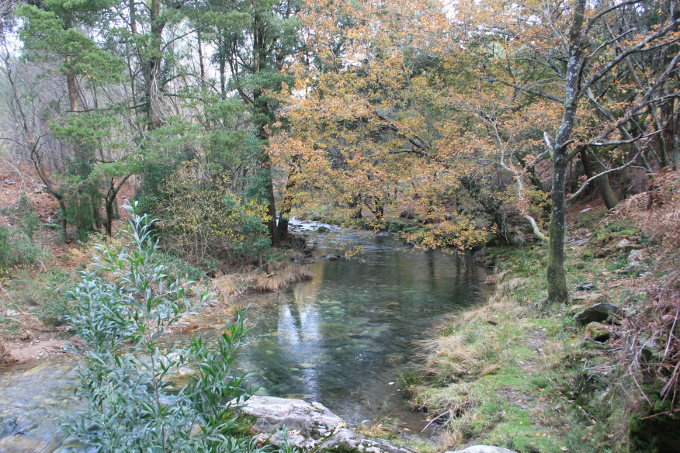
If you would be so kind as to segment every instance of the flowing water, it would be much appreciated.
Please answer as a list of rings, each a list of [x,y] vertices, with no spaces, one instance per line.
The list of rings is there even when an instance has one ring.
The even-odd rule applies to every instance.
[[[245,301],[251,305],[248,316],[253,328],[239,356],[239,368],[252,372],[250,380],[259,393],[319,401],[352,424],[385,416],[396,417],[415,430],[421,425],[422,414],[411,414],[400,392],[399,369],[412,360],[418,349],[418,342],[432,333],[431,329],[442,317],[478,301],[483,290],[483,271],[462,257],[443,253],[413,250],[389,235],[344,230],[327,226],[331,232],[311,235],[317,247],[311,269],[314,273],[313,279],[280,293],[247,296]],[[54,445],[58,413],[73,406],[71,396],[75,377],[71,364],[48,363],[29,370],[15,368],[0,374],[0,438],[0,452],[21,451],[2,448],[23,433],[38,443],[45,442],[44,452]],[[292,222],[293,229],[313,231],[320,225]],[[218,333],[207,330],[206,337]],[[338,259],[337,255],[352,256]]]

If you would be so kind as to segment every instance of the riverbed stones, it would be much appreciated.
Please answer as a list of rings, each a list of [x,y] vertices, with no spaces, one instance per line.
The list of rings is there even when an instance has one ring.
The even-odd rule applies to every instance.
[[[475,445],[466,448],[462,450],[448,451],[444,453],[518,453],[515,451],[500,447],[485,445]]]
[[[260,443],[279,444],[286,443],[303,451],[313,450],[317,452],[330,451],[352,451],[372,453],[416,453],[412,450],[396,446],[384,439],[368,438],[346,428],[345,422],[323,405],[317,402],[309,402],[299,399],[293,399],[264,396],[252,396],[238,409],[239,413],[255,419],[252,429],[257,434],[256,438]]]
[[[51,452],[55,449],[56,445],[41,439],[29,436],[17,434],[7,436],[0,439],[0,452],[5,453],[24,453],[28,452],[39,453],[47,453]]]
[[[625,317],[626,315],[625,311],[619,307],[609,303],[597,303],[574,315],[574,319],[582,324],[586,325],[592,322],[601,322],[618,319]]]

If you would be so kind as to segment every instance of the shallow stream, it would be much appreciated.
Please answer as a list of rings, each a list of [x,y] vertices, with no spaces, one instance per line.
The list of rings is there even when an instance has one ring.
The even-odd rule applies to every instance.
[[[463,257],[437,252],[425,252],[409,248],[393,236],[362,231],[350,231],[324,225],[331,231],[322,234],[314,233],[321,225],[292,221],[294,230],[309,232],[317,248],[310,267],[314,274],[314,279],[279,293],[247,295],[244,303],[252,305],[247,315],[254,327],[239,357],[239,367],[252,373],[250,382],[263,394],[319,401],[353,425],[383,417],[397,418],[414,432],[423,426],[423,414],[411,413],[400,391],[399,370],[413,359],[418,349],[418,342],[432,334],[432,328],[443,317],[478,301],[483,290],[484,271]],[[58,441],[57,428],[58,413],[73,406],[71,397],[76,375],[68,363],[45,363],[33,368],[13,368],[0,373],[0,453],[14,451],[10,445],[23,436],[45,444],[43,451],[50,451]],[[217,331],[206,330],[205,336],[217,335]]]

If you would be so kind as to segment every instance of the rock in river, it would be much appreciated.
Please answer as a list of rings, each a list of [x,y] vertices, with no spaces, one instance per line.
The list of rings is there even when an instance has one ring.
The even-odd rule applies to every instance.
[[[285,442],[304,451],[312,450],[319,451],[364,451],[376,453],[416,453],[411,450],[398,447],[383,439],[366,438],[346,428],[345,422],[323,405],[317,402],[308,402],[298,399],[292,399],[264,396],[253,396],[238,410],[241,414],[256,418],[252,429],[258,434],[257,438],[261,441],[269,443],[278,444]]]
[[[324,451],[359,451],[374,452],[397,453],[415,453],[413,450],[401,447],[398,447],[383,439],[379,439],[367,438],[348,429],[340,429],[320,446],[319,450]]]

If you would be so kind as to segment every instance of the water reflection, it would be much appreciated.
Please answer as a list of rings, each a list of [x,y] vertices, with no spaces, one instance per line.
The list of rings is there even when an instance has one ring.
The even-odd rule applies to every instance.
[[[350,236],[340,233],[329,233],[319,255],[329,254],[337,244],[346,244],[349,248],[361,247],[362,253],[354,259],[333,261],[319,260],[311,266],[316,275],[312,282],[297,285],[293,290],[279,294],[268,304],[253,305],[248,317],[255,323],[253,333],[241,352],[240,365],[244,370],[253,371],[252,380],[262,393],[279,396],[299,397],[322,402],[352,423],[374,418],[385,410],[392,412],[404,409],[404,404],[397,391],[397,368],[412,358],[417,342],[440,317],[477,300],[480,289],[481,270],[462,257],[436,252],[405,250],[400,242],[390,237],[354,233]]]

